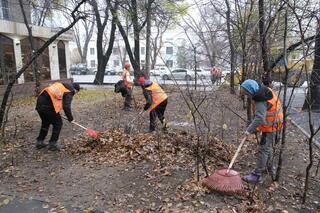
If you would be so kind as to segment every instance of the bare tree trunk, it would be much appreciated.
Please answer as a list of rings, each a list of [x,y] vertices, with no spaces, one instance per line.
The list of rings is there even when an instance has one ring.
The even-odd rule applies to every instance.
[[[141,30],[139,26],[138,19],[137,8],[137,4],[136,0],[131,0],[132,12],[133,31],[134,37],[134,54],[135,60],[137,64],[136,68],[134,68],[134,76],[138,76],[140,73],[140,68],[141,70],[140,63],[140,30]]]
[[[24,21],[26,27],[28,31],[28,38],[30,45],[31,49],[30,53],[30,57],[33,55],[36,50],[36,48],[34,44],[32,32],[31,26],[30,28],[25,12],[22,0],[19,0],[19,6],[20,6]],[[40,83],[39,76],[37,68],[37,60],[34,60],[34,61],[31,66],[32,66],[33,76],[33,81],[35,81],[35,95],[38,95],[40,91]]]
[[[103,84],[104,78],[105,69],[111,54],[112,54],[113,45],[114,45],[116,26],[115,22],[115,18],[112,19],[112,27],[111,27],[109,43],[106,53],[104,53],[103,37],[105,28],[108,21],[108,6],[105,10],[105,15],[103,23],[101,20],[100,12],[96,1],[94,0],[95,1],[91,1],[95,14],[97,23],[97,27],[98,31],[97,36],[97,49],[98,69],[95,78],[94,83],[99,85]],[[117,9],[117,4],[116,2],[115,9],[116,11]]]
[[[137,35],[139,39],[138,31],[136,30],[138,29],[134,30],[135,38],[135,44],[139,46],[135,46],[135,51],[134,55],[133,55],[127,34],[122,25],[120,21],[116,10],[112,5],[110,1],[111,0],[107,0],[108,7],[110,8],[111,13],[120,32],[125,43],[125,46],[132,65],[135,74],[133,75],[137,76],[140,71],[140,60],[138,55],[138,58],[136,58],[137,52],[138,54],[139,56],[139,49],[137,48],[139,47],[140,48],[139,44],[139,40],[136,40],[138,38],[136,37]],[[137,23],[133,25],[136,27]]]
[[[320,109],[320,20],[318,20],[317,33],[316,32],[315,43],[314,62],[312,71],[308,93],[306,97],[305,101],[303,105],[303,110],[307,110],[307,109],[311,108],[312,111],[319,111]]]
[[[230,75],[230,92],[231,94],[235,94],[235,87],[234,89],[235,84],[235,80],[234,76],[236,65],[236,58],[235,49],[232,36],[231,29],[231,17],[230,19],[231,11],[229,1],[230,0],[225,0],[225,1],[227,8],[226,15],[227,33],[229,42],[230,50],[230,66],[231,70]]]
[[[267,49],[266,37],[265,24],[265,15],[264,4],[264,0],[259,0],[258,5],[259,3],[259,32],[261,51],[263,67],[263,81],[270,82],[271,82],[271,72],[268,65],[269,64],[268,60]]]
[[[147,21],[146,28],[146,50],[145,67],[145,71],[144,75],[148,78],[149,78],[150,71],[151,65],[150,67],[151,50],[150,52],[151,46],[150,44],[151,42],[151,8],[152,1],[150,0],[148,0],[147,13],[147,18],[146,16]]]

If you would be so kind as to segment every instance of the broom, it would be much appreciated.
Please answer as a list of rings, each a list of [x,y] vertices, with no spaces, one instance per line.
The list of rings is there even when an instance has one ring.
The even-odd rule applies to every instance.
[[[95,139],[99,139],[100,137],[100,135],[94,130],[90,128],[87,128],[78,123],[77,123],[74,121],[70,122],[73,124],[74,124],[83,129],[86,130],[87,135]],[[61,116],[63,119],[68,120],[66,117],[62,116]]]
[[[225,168],[217,170],[203,181],[203,185],[213,190],[230,194],[242,193],[244,188],[242,182],[239,172],[236,171],[231,169],[243,145],[246,139],[246,136],[241,142],[227,169]]]

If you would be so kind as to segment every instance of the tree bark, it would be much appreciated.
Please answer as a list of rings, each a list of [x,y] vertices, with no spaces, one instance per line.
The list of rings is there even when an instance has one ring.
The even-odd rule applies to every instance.
[[[310,80],[309,89],[302,109],[305,110],[309,109],[313,111],[319,111],[320,109],[320,21],[318,20],[317,32],[315,38],[314,62]]]
[[[141,68],[140,65],[140,30],[141,30],[138,22],[137,5],[137,4],[136,0],[131,0],[132,14],[132,18],[134,38],[134,55],[136,63],[136,68],[134,68],[134,76],[136,77],[140,75]]]
[[[146,52],[145,65],[145,69],[144,74],[146,78],[150,78],[149,77],[151,66],[150,67],[151,50],[150,52],[151,46],[151,11],[152,13],[151,8],[152,0],[148,0],[147,11],[147,15],[146,20],[147,18],[146,31],[146,49],[145,54]]]
[[[104,43],[103,45],[104,32],[108,19],[109,15],[108,14],[109,5],[105,10],[105,14],[104,21],[102,22],[99,9],[96,0],[90,1],[92,6],[95,14],[98,32],[97,33],[97,44],[96,42],[97,51],[98,69],[93,83],[99,85],[103,84],[105,71],[106,66],[112,53],[115,37],[116,26],[115,22],[115,18],[112,19],[112,27],[111,25],[109,44],[106,53],[104,53]],[[117,9],[117,2],[115,6],[115,12]],[[109,2],[111,6],[111,4],[110,0],[107,1]]]
[[[230,14],[231,16],[231,11],[230,7],[229,0],[225,0],[225,3],[227,7],[226,15],[227,33],[229,42],[230,50],[230,66],[231,70],[230,75],[230,92],[231,94],[235,94],[235,87],[234,89],[235,84],[235,80],[234,76],[236,64],[236,58],[235,49],[232,36],[231,27],[231,19]]]
[[[267,51],[266,34],[265,27],[265,15],[264,4],[264,0],[259,0],[258,5],[259,3],[259,32],[260,42],[261,52],[263,67],[263,75],[262,77],[263,81],[267,82],[271,82],[271,73],[268,64],[269,64],[268,60]]]
[[[107,3],[113,17],[118,28],[125,43],[125,46],[129,57],[136,77],[137,73],[140,73],[140,60],[139,62],[137,58],[135,58],[135,55],[133,55],[129,41],[127,34],[122,25],[119,19],[118,14],[116,10],[112,5],[110,1],[111,0],[107,0]]]
[[[22,0],[19,0],[19,3],[23,17],[25,25],[27,29],[28,33],[28,38],[30,45],[31,49],[30,54],[30,59],[32,55],[36,50],[36,46],[35,48],[32,32],[31,26],[30,28],[25,12]],[[40,91],[40,84],[39,75],[37,67],[37,60],[34,60],[34,61],[31,66],[32,66],[33,76],[33,81],[35,81],[35,95],[38,95]]]

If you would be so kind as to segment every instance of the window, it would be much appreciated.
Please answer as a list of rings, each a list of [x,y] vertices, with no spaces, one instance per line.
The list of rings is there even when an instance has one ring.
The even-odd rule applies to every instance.
[[[59,41],[58,44],[58,55],[59,67],[60,79],[67,79],[66,61],[65,49],[65,45],[63,41]]]
[[[94,48],[90,48],[90,54],[93,55],[95,54],[95,49]]]
[[[119,48],[113,48],[113,54],[118,55],[119,55],[120,51],[119,52]]]
[[[8,0],[0,0],[0,18],[3,19],[7,19],[8,21],[9,17],[9,9]]]
[[[166,66],[172,68],[173,66],[173,60],[167,60],[166,62]]]
[[[95,60],[91,60],[90,62],[90,66],[93,68],[97,67],[96,66]]]
[[[173,54],[173,47],[166,47],[166,54],[171,55]]]
[[[145,47],[141,47],[141,54],[144,55],[145,55]]]
[[[13,40],[7,37],[0,34],[0,85],[7,84],[9,80],[10,76],[14,75],[16,72],[16,67],[14,53]]]
[[[51,80],[50,61],[48,48],[46,48],[42,54],[36,59],[37,65],[36,70],[39,74],[40,81],[41,80]],[[31,48],[30,43],[28,38],[25,38],[20,41],[21,46],[22,58],[23,65],[24,64],[25,64],[29,61]],[[29,66],[24,73],[24,78],[25,82],[30,82],[34,81],[32,66]],[[34,43],[36,49],[40,48],[45,42],[42,39],[34,37],[33,39],[33,43]]]
[[[120,64],[119,60],[114,60],[113,63],[114,63],[114,67],[118,67]]]

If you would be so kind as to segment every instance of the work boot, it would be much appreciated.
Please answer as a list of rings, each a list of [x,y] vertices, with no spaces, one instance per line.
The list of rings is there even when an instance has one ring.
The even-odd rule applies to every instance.
[[[261,181],[262,178],[260,177],[262,176],[254,172],[251,172],[250,174],[243,177],[242,179],[246,182],[250,183],[255,184]]]
[[[150,133],[154,132],[155,130],[155,128],[154,127],[150,127],[148,131]]]
[[[43,140],[37,140],[36,145],[36,149],[41,149],[46,147],[48,145],[46,144],[45,144]]]
[[[169,126],[167,121],[165,118],[163,121],[162,128],[164,131],[168,129]]]
[[[53,151],[59,151],[65,147],[62,145],[57,144],[57,142],[55,141],[50,141],[49,143],[48,150]]]

